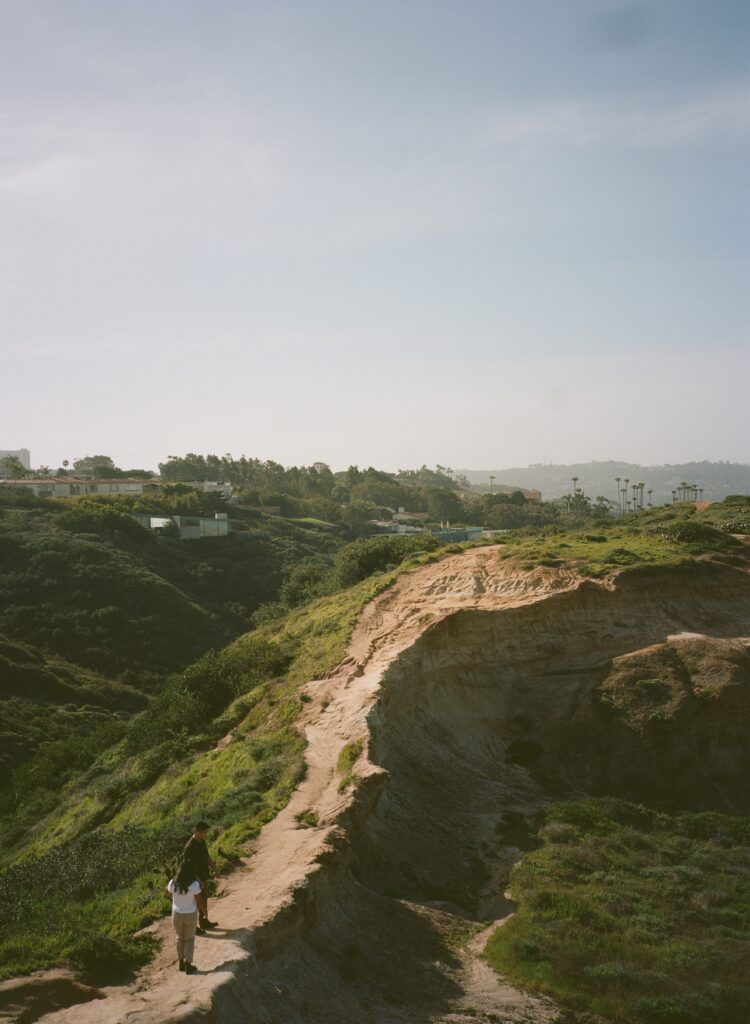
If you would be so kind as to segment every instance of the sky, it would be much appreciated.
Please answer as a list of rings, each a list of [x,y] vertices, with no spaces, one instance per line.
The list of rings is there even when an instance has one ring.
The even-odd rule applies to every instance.
[[[0,450],[28,446],[35,466],[104,452],[124,466],[153,468],[169,454],[225,452],[293,464],[372,465],[390,469],[437,463],[457,467],[616,459],[649,464],[705,459],[750,462],[747,389],[750,367],[750,8],[746,0],[231,0],[130,0],[125,4],[78,0],[0,0]]]

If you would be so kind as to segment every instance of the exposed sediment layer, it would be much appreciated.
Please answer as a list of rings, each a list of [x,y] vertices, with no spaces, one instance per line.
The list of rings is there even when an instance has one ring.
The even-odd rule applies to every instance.
[[[539,811],[550,799],[601,792],[685,806],[748,810],[743,778],[750,764],[746,735],[750,704],[750,575],[743,569],[714,564],[626,573],[613,583],[594,583],[560,570],[511,571],[492,549],[476,549],[414,571],[365,609],[352,640],[349,660],[335,677],[309,684],[314,700],[306,712],[308,774],[286,810],[263,830],[255,855],[230,881],[216,912],[226,930],[199,943],[198,960],[205,972],[190,979],[177,975],[167,950],[133,985],[104,991],[102,999],[42,1017],[45,1022],[127,1022],[136,1024],[198,1019],[253,1024],[408,1024],[475,1021],[492,1011],[508,1021],[553,1019],[554,1007],[502,985],[456,945],[452,935],[463,918],[487,922],[507,912],[504,886]],[[367,749],[356,768],[363,781],[354,791],[339,795],[335,761],[344,743],[364,739]],[[321,827],[300,830],[294,816],[306,808],[317,811]]]
[[[612,591],[589,584],[534,604],[500,611],[461,611],[428,630],[385,673],[379,698],[369,717],[372,759],[389,771],[389,783],[353,851],[354,870],[363,884],[388,894],[418,901],[451,903],[481,921],[501,916],[508,908],[504,895],[507,877],[542,806],[552,799],[602,794],[684,808],[750,812],[749,770],[750,674],[750,581],[725,568],[702,566],[689,572],[674,570],[625,575]]]

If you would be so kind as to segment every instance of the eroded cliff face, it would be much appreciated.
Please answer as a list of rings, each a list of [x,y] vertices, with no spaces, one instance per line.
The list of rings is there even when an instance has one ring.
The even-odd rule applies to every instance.
[[[746,784],[750,762],[750,576],[731,567],[707,565],[624,574],[611,591],[590,583],[531,605],[498,611],[460,611],[428,630],[385,673],[380,698],[369,716],[372,760],[388,769],[389,777],[375,813],[368,819],[353,851],[353,868],[360,882],[387,895],[457,908],[481,921],[499,916],[507,908],[504,893],[510,867],[519,856],[545,802],[597,793],[677,807],[750,812],[750,789]]]
[[[545,803],[601,793],[676,807],[750,811],[748,724],[750,720],[750,575],[746,558],[733,565],[696,562],[681,568],[630,571],[613,581],[585,582],[571,570],[522,569],[500,561],[496,549],[473,549],[407,574],[363,611],[339,674],[309,684],[307,775],[289,805],[263,832],[254,856],[229,884],[220,908],[227,948],[186,995],[170,961],[101,1002],[47,1017],[56,1024],[107,1021],[146,1024],[208,1020],[245,1024],[476,1024],[485,1019],[541,1024],[557,1019],[555,1006],[504,985],[456,942],[456,930],[503,916],[511,909],[504,895],[510,870],[527,846]],[[341,792],[336,766],[342,746],[364,741],[365,754],[354,768],[362,782]],[[301,831],[296,814],[311,809],[318,815],[319,827]],[[217,946],[223,939],[215,934],[204,941]]]
[[[325,1022],[353,1024],[470,1024],[494,1013],[508,1021],[552,1021],[556,1009],[507,989],[472,987],[472,967],[461,961],[449,939],[452,920],[493,921],[513,909],[504,895],[512,865],[521,857],[546,803],[601,793],[673,807],[750,811],[748,723],[750,719],[750,575],[742,569],[708,563],[684,568],[627,573],[609,587],[590,582],[517,606],[484,611],[463,607],[427,628],[387,668],[367,720],[370,733],[369,759],[388,773],[369,777],[361,788],[339,850],[307,903],[308,927],[254,975],[257,1003],[251,1021]]]

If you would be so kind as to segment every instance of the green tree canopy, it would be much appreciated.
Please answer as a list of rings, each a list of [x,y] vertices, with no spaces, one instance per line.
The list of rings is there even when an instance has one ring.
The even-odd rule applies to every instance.
[[[6,472],[13,479],[22,479],[30,475],[30,473],[16,456],[6,456],[0,460],[0,468]]]
[[[431,488],[426,492],[427,502],[427,508],[431,519],[442,521],[460,521],[463,516],[464,509],[462,501],[454,491],[440,488]]]

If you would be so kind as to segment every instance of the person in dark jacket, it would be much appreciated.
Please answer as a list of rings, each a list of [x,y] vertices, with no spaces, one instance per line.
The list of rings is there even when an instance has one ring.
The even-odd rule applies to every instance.
[[[183,852],[183,859],[192,863],[195,867],[197,877],[201,884],[201,893],[196,896],[199,914],[198,926],[196,930],[197,934],[203,934],[206,929],[215,928],[218,924],[209,920],[208,913],[208,882],[210,874],[215,868],[215,863],[209,855],[206,840],[209,825],[204,821],[198,821],[195,826],[194,833],[186,845]]]

